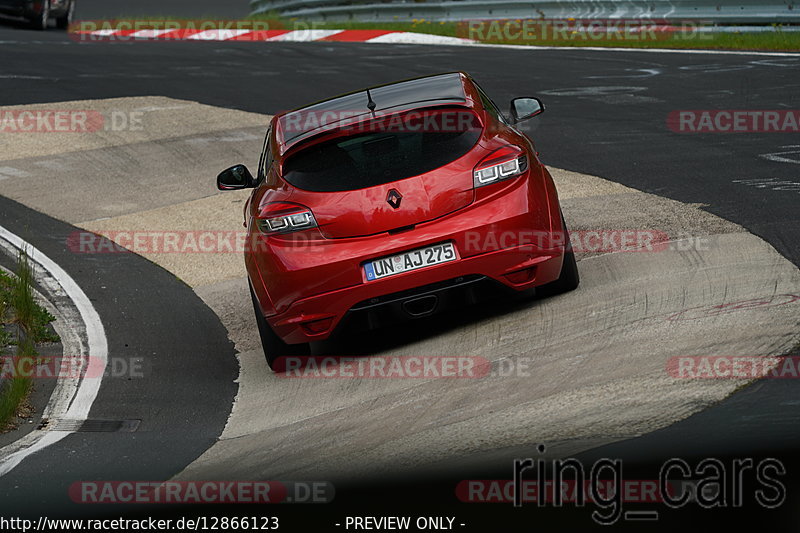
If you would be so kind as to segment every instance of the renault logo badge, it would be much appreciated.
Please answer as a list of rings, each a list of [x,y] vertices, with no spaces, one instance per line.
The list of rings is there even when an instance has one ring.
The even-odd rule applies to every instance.
[[[388,194],[386,200],[389,205],[395,209],[399,209],[403,196],[395,189],[391,189]]]

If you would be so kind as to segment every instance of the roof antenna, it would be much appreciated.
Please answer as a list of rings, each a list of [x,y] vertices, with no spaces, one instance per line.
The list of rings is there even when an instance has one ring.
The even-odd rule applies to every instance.
[[[373,115],[375,114],[376,104],[372,99],[372,97],[369,89],[367,89],[368,102],[367,106],[370,111]]]

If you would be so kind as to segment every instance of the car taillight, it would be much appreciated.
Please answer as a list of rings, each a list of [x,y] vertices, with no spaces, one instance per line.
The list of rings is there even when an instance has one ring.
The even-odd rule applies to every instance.
[[[302,205],[288,202],[272,202],[262,206],[256,220],[257,227],[262,233],[269,234],[278,234],[295,232],[317,227],[317,223],[310,209]]]
[[[474,187],[481,187],[502,180],[508,179],[520,175],[526,171],[528,167],[528,161],[526,156],[524,150],[516,146],[509,145],[497,149],[484,159],[475,167],[474,174]]]

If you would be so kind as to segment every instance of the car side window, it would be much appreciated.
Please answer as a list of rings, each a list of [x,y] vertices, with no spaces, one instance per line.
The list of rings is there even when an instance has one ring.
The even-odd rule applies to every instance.
[[[475,86],[478,92],[484,107],[489,113],[501,122],[508,125],[508,122],[503,114],[498,107],[488,96],[483,90],[482,88],[475,83]]]
[[[268,129],[266,134],[258,169],[257,180],[259,183],[263,182],[274,160],[272,152],[270,140],[271,132],[271,127]]]

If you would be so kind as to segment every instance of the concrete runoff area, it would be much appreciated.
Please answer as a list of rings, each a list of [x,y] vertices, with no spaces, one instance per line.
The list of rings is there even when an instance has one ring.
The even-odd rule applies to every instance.
[[[177,477],[181,479],[358,479],[381,473],[509,459],[508,451],[545,442],[568,442],[550,452],[566,455],[662,428],[716,403],[749,381],[742,379],[675,379],[666,371],[670,357],[731,355],[770,356],[786,354],[799,340],[797,303],[741,307],[722,313],[688,311],[757,299],[771,301],[784,294],[800,294],[800,271],[769,245],[739,226],[690,205],[641,192],[598,177],[552,169],[568,225],[572,231],[655,230],[672,242],[650,251],[609,253],[579,247],[581,285],[577,291],[547,299],[492,304],[490,311],[467,310],[463,318],[439,317],[446,327],[423,323],[424,334],[412,335],[407,327],[393,330],[398,339],[330,342],[325,349],[386,356],[476,356],[490,360],[496,374],[476,379],[285,379],[272,374],[264,361],[249,299],[242,256],[238,253],[141,253],[193,287],[224,323],[240,354],[240,391],[220,440]],[[145,110],[153,129],[86,133],[50,133],[46,144],[34,133],[0,133],[0,193],[44,213],[96,232],[242,231],[242,208],[248,192],[218,193],[213,183],[217,171],[241,161],[254,170],[269,117],[154,96],[46,105],[53,109]],[[499,371],[510,366],[517,370],[506,375]]]

